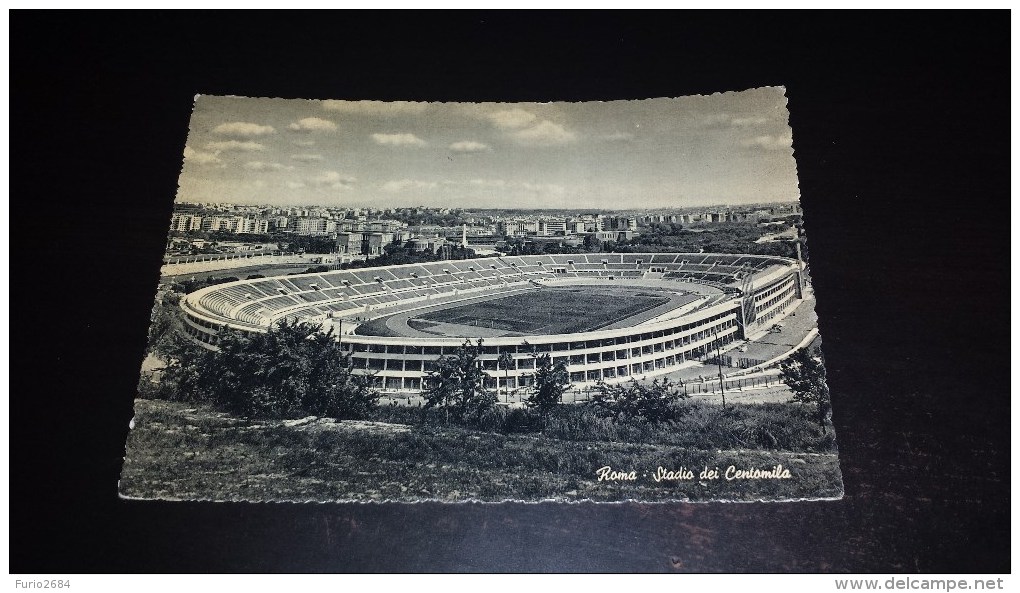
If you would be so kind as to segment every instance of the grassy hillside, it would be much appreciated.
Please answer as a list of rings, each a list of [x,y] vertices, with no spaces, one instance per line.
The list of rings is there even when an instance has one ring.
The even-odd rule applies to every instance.
[[[308,418],[296,421],[258,421],[238,419],[208,408],[172,402],[140,399],[137,405],[120,487],[123,496],[144,498],[238,500],[347,500],[370,501],[399,500],[599,500],[771,500],[838,497],[842,489],[835,452],[805,453],[777,450],[702,450],[683,445],[569,440],[526,434],[499,434],[454,427]],[[726,470],[772,469],[777,463],[790,472],[787,479],[757,478],[726,480]],[[691,479],[654,481],[658,467],[676,472],[684,468],[694,471]],[[634,472],[635,480],[599,481],[597,471],[606,466],[623,473]],[[719,469],[719,479],[697,479],[703,468]]]

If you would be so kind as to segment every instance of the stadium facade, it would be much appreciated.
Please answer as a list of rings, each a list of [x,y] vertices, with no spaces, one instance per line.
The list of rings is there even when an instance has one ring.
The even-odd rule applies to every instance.
[[[454,353],[472,333],[457,334],[431,335],[406,325],[389,335],[360,335],[357,327],[376,319],[410,319],[419,311],[433,311],[496,298],[561,287],[594,291],[621,287],[686,297],[624,319],[608,319],[602,329],[577,333],[546,334],[486,331],[480,358],[490,388],[527,387],[535,368],[535,352],[550,354],[555,362],[564,361],[573,384],[613,383],[663,374],[706,357],[736,340],[757,340],[803,300],[803,263],[792,259],[756,255],[687,253],[591,254],[506,256],[326,272],[246,280],[208,287],[185,296],[181,301],[186,332],[200,345],[213,349],[222,328],[261,333],[282,320],[301,320],[336,329],[342,346],[351,354],[356,373],[372,376],[375,387],[387,390],[420,391],[439,357]],[[501,354],[510,353],[514,363],[506,370],[497,362]]]

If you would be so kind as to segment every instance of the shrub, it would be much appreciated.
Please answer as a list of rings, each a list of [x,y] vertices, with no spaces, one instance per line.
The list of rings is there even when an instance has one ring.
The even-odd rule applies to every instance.
[[[508,434],[519,433],[536,432],[541,429],[541,416],[530,409],[513,408],[509,410],[505,419],[503,428],[503,432]]]
[[[508,408],[502,406],[493,406],[482,410],[474,423],[474,427],[484,431],[493,432],[505,432],[506,421],[509,414]]]
[[[652,422],[659,422],[676,419],[683,413],[684,408],[680,405],[681,401],[689,397],[682,392],[678,385],[674,384],[667,379],[660,380],[656,379],[650,383],[642,383],[634,380],[624,385],[608,385],[601,382],[596,388],[596,394],[587,405],[600,416],[614,418],[637,418]]]
[[[453,354],[441,358],[436,361],[436,368],[427,378],[428,388],[425,393],[426,408],[442,406],[448,419],[451,413],[454,421],[464,423],[474,423],[479,421],[482,415],[495,406],[497,399],[495,394],[483,389],[483,374],[477,360],[481,352],[482,342],[480,338],[475,345],[468,340]]]
[[[835,442],[831,432],[819,434],[810,411],[796,404],[735,404],[724,410],[718,405],[697,401],[686,401],[678,406],[677,419],[652,422],[642,416],[630,416],[622,414],[606,416],[589,406],[561,406],[550,415],[543,430],[545,436],[565,440],[591,442],[623,442],[675,446],[693,450],[716,450],[749,449],[826,452],[834,450]]]
[[[562,408],[548,417],[543,433],[550,437],[568,440],[585,441],[616,441],[619,437],[616,424],[612,419],[599,415],[592,409],[582,406],[561,407]]]

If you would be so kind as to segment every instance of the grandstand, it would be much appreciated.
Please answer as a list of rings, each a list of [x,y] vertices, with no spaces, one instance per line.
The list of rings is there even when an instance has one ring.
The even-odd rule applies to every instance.
[[[186,331],[199,344],[212,349],[222,328],[263,332],[279,321],[302,320],[342,329],[341,342],[352,354],[358,372],[371,375],[379,388],[398,390],[421,390],[430,362],[457,349],[467,336],[429,335],[408,327],[406,335],[355,335],[358,324],[402,313],[407,322],[419,311],[435,311],[495,299],[569,286],[598,293],[610,287],[634,287],[686,296],[652,308],[615,307],[602,313],[624,317],[593,325],[604,329],[575,333],[526,336],[499,334],[485,338],[486,352],[481,361],[488,370],[502,351],[514,355],[514,366],[506,378],[513,387],[527,385],[533,350],[546,351],[567,363],[572,382],[619,381],[635,376],[654,376],[705,356],[710,348],[739,339],[755,339],[796,306],[802,296],[801,264],[787,258],[734,254],[688,254],[682,253],[614,254],[590,253],[565,255],[507,256],[327,272],[247,280],[207,287],[181,299]],[[503,318],[501,326],[564,328],[568,325],[529,323],[527,310],[522,308],[520,324]],[[501,385],[503,369],[491,377],[492,386]]]

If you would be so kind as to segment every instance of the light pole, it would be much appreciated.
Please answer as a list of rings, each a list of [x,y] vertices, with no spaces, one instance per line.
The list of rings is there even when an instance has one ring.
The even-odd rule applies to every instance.
[[[717,353],[717,361],[720,384],[720,388],[722,397],[722,403],[724,412],[726,408],[724,378],[721,363],[721,357],[720,342],[717,330],[713,330]]]
[[[514,360],[512,356],[505,348],[499,355],[498,363],[503,368],[505,375],[504,387],[505,391],[506,403],[509,403],[509,395],[508,374],[510,366],[514,364]]]

